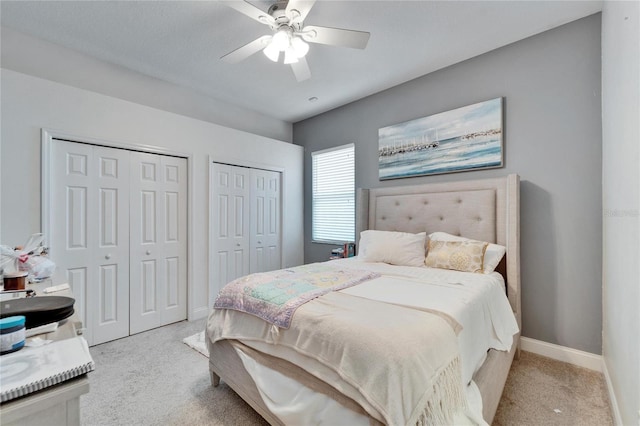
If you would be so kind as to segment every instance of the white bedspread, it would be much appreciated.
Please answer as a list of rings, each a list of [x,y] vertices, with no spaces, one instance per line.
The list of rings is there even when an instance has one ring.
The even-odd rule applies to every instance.
[[[489,349],[510,350],[514,335],[520,330],[505,293],[505,285],[502,276],[495,272],[491,274],[481,274],[422,267],[395,266],[382,263],[365,263],[356,258],[333,260],[341,266],[372,270],[383,276],[342,291],[349,294],[380,301],[423,309],[428,309],[446,313],[456,320],[463,328],[458,335],[459,348],[461,353],[463,380],[468,384],[476,370],[481,366]]]
[[[341,291],[350,295],[419,309],[443,312],[451,317],[463,327],[457,336],[462,363],[463,382],[473,387],[472,376],[484,361],[488,349],[509,350],[513,342],[513,335],[518,332],[518,326],[505,293],[504,279],[497,273],[489,274],[476,274],[422,267],[404,267],[378,263],[366,263],[355,258],[332,260],[344,267],[372,270],[381,273],[380,277]],[[327,397],[317,394],[313,397],[302,385],[278,379],[274,372],[241,356],[248,371],[252,372],[261,395],[271,410],[283,421],[314,422],[318,415],[325,420],[319,423],[328,424],[327,420],[341,418],[351,424],[367,423],[367,418],[352,414],[356,417],[346,417],[349,413]],[[241,340],[248,346],[265,353],[276,355],[273,346],[266,343]],[[466,419],[457,419],[461,423],[482,424],[481,407],[467,413]],[[292,351],[284,351],[279,355],[294,361],[299,355]],[[322,376],[330,382],[333,372],[328,369]],[[282,395],[288,395],[282,401],[278,401]]]
[[[237,353],[246,369],[253,378],[257,388],[265,404],[273,414],[277,417],[286,425],[316,425],[339,426],[371,426],[372,422],[370,417],[351,410],[324,394],[316,392],[296,381],[255,361],[240,350],[236,349]],[[482,401],[479,389],[473,381],[465,388],[468,406],[464,412],[456,413],[452,423],[458,426],[488,426],[482,417]]]

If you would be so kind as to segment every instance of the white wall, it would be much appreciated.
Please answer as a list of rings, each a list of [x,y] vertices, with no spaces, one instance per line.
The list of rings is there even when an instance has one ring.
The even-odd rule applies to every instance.
[[[16,71],[99,93],[206,121],[255,134],[288,142],[292,142],[292,124],[287,122],[217,100],[189,88],[183,87],[109,63],[94,58],[65,47],[6,28],[1,27],[1,50],[2,68]]]
[[[626,425],[640,424],[640,265],[640,129],[640,7],[638,2],[605,1],[603,6],[602,19],[602,51],[603,57],[602,82],[603,140],[603,357],[615,403],[614,412],[619,423]]]
[[[274,167],[285,170],[283,178],[283,262],[285,267],[303,263],[303,176],[302,171],[303,149],[299,146],[240,131],[39,78],[3,69],[1,77],[1,96],[0,195],[0,232],[2,244],[15,245],[22,244],[30,234],[41,231],[40,181],[41,127],[73,135],[131,145],[148,146],[191,155],[189,167],[192,181],[189,219],[192,226],[192,240],[189,246],[189,256],[193,266],[190,280],[193,290],[189,296],[189,317],[193,319],[207,315],[208,309],[208,208],[209,170],[208,157]]]

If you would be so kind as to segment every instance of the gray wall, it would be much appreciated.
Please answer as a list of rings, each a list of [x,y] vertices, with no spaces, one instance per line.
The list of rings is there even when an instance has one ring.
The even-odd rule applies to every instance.
[[[294,124],[294,143],[305,146],[305,262],[326,260],[332,246],[311,242],[311,173],[310,155],[312,151],[352,142],[356,147],[356,186],[361,187],[378,187],[485,178],[517,173],[521,176],[521,231],[523,326],[524,336],[597,354],[601,354],[602,308],[601,300],[602,284],[602,160],[600,78],[600,13],[462,62],[313,118]],[[379,128],[501,96],[505,97],[505,168],[387,181],[378,181],[377,158],[377,132]]]

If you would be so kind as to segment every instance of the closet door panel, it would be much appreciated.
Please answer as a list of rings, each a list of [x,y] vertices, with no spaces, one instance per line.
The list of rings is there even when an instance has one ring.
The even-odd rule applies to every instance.
[[[229,265],[228,254],[227,252],[217,252],[218,249],[216,247],[216,253],[212,256],[211,260],[213,271],[211,278],[214,286],[213,296],[217,295],[218,291],[227,283],[230,282],[228,272]],[[213,300],[209,303],[212,304]]]
[[[274,270],[282,268],[281,259],[281,201],[281,174],[276,172],[267,172],[267,195],[266,193],[267,202],[265,223],[266,243],[268,253],[268,266],[269,270]]]
[[[157,313],[156,298],[156,286],[157,282],[156,277],[156,262],[153,260],[144,260],[141,262],[140,281],[140,287],[136,289],[141,295],[142,299],[142,314],[144,315]]]
[[[167,277],[167,283],[166,306],[167,309],[175,309],[179,307],[182,298],[181,287],[180,285],[181,281],[181,272],[185,269],[180,267],[180,259],[176,257],[171,258],[167,258],[165,262],[165,273]]]
[[[52,200],[63,200],[61,208],[54,208],[52,212],[51,249],[56,260],[58,272],[71,285],[76,301],[75,307],[87,329],[85,336],[91,345],[126,336],[129,332],[128,298],[129,284],[129,216],[128,182],[129,178],[127,151],[56,140],[52,144]]]
[[[99,325],[102,326],[112,323],[118,320],[119,315],[118,308],[118,288],[117,290],[118,282],[117,278],[118,270],[117,265],[113,265],[100,266],[98,287],[101,301],[99,308]]]
[[[55,140],[52,144],[51,155],[51,197],[55,204],[51,211],[51,228],[49,237],[50,257],[56,261],[56,282],[68,282],[76,299],[75,308],[87,330],[85,337],[91,343],[92,336],[93,310],[87,310],[89,283],[94,281],[95,272],[92,266],[94,256],[90,245],[93,238],[90,233],[93,228],[89,222],[91,217],[95,217],[94,212],[89,212],[94,177],[90,176],[93,156],[93,146]]]
[[[157,268],[157,257],[161,249],[159,232],[163,221],[163,211],[159,208],[158,201],[161,197],[159,174],[160,170],[160,157],[154,154],[132,152],[130,156],[131,184],[130,238],[131,260],[130,278],[131,282],[130,295],[130,333],[136,333],[160,326],[161,321],[157,301],[159,288],[163,286],[163,274],[159,274]]]
[[[129,160],[127,151],[97,146],[93,149],[94,155],[94,169],[96,173],[95,191],[97,208],[93,225],[95,232],[94,252],[96,273],[88,295],[93,305],[98,307],[94,321],[94,345],[129,335]]]
[[[186,318],[186,302],[187,280],[186,262],[187,250],[187,219],[186,215],[187,205],[187,165],[185,159],[153,154],[132,153],[131,212],[131,316],[131,333],[136,333],[181,320]]]
[[[280,238],[280,173],[271,171],[251,169],[251,231],[251,273],[281,269]]]
[[[78,314],[85,328],[83,334],[89,344],[93,344],[92,334],[92,329],[88,321],[87,309],[88,303],[87,291],[88,285],[89,267],[84,266],[76,267],[63,266],[59,261],[59,257],[56,255],[56,267],[57,271],[62,271],[66,278],[60,282],[67,282],[70,286],[75,300],[74,309]],[[51,252],[52,256],[54,252],[52,248]]]
[[[159,234],[162,239],[162,250],[159,257],[159,272],[164,275],[163,286],[158,293],[158,305],[161,312],[161,326],[185,319],[187,314],[187,197],[187,159],[165,156],[161,156],[161,185],[163,193],[161,207],[164,219],[163,228]]]
[[[218,291],[229,282],[236,278],[248,274],[250,270],[249,255],[250,192],[249,181],[250,173],[249,169],[222,164],[214,163],[212,169],[212,190],[213,204],[212,213],[214,217],[209,220],[213,226],[212,233],[212,239],[213,251],[212,255],[214,288]]]

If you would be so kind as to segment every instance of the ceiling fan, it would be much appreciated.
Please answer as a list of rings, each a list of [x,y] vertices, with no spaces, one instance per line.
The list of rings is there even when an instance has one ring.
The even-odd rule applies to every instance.
[[[308,43],[313,43],[361,49],[366,47],[370,34],[366,32],[317,26],[305,26],[303,22],[316,0],[280,0],[270,6],[267,13],[246,1],[236,1],[222,2],[230,7],[257,21],[270,27],[274,34],[263,36],[225,55],[221,59],[229,63],[237,63],[262,50],[267,57],[274,62],[279,62],[280,52],[284,53],[284,64],[290,64],[298,82],[308,79],[311,75],[309,67],[305,57],[309,49]]]

